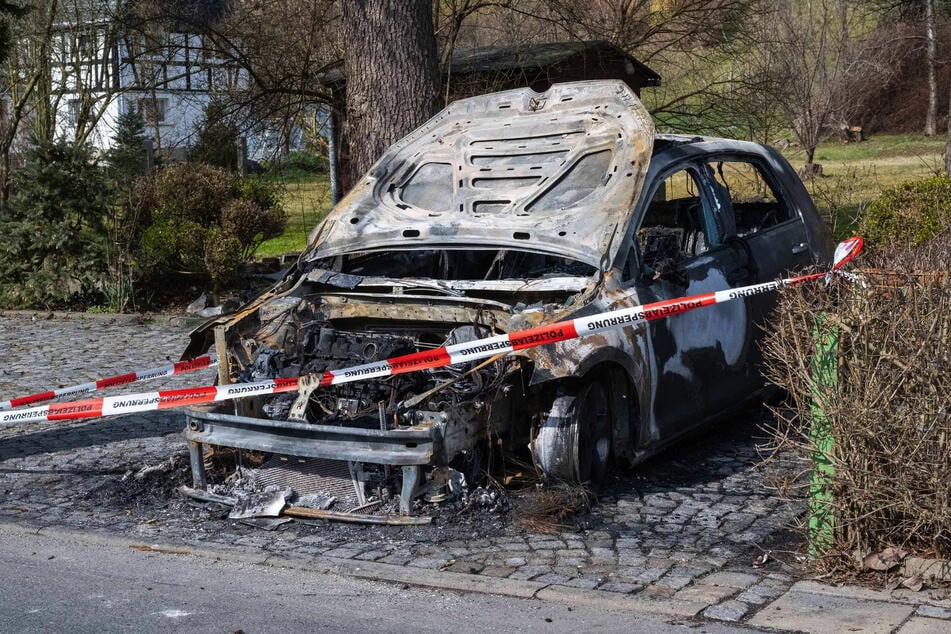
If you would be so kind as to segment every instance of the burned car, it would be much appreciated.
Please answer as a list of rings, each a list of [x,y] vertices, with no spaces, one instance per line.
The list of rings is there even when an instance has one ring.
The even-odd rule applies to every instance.
[[[311,234],[308,248],[278,284],[234,313],[210,322],[193,333],[187,357],[216,346],[223,382],[240,382],[310,376],[621,308],[773,280],[788,271],[830,261],[831,245],[810,198],[788,163],[774,149],[749,142],[655,134],[651,118],[632,91],[620,81],[556,84],[543,94],[524,89],[456,101],[390,149]],[[529,446],[533,462],[546,477],[598,484],[612,461],[636,463],[744,401],[763,387],[756,342],[774,298],[765,293],[659,320],[625,325],[598,334],[499,354],[483,360],[327,386],[302,379],[299,392],[245,400],[234,413],[190,411],[185,436],[191,442],[195,492],[210,487],[202,459],[208,446],[256,451],[264,484],[283,482],[355,516],[392,504],[408,515],[418,495],[437,501],[467,477],[471,482],[491,451]]]

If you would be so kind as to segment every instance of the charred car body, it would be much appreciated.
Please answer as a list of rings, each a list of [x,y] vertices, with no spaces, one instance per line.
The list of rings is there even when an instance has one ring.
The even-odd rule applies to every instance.
[[[788,163],[771,148],[741,141],[656,135],[649,116],[630,89],[621,82],[599,81],[556,85],[541,95],[525,88],[455,102],[390,149],[313,233],[307,250],[279,283],[246,306],[195,331],[186,357],[216,346],[223,366],[222,379],[238,382],[311,375],[619,308],[772,280],[790,270],[828,261],[832,247],[809,197]],[[478,362],[325,387],[303,381],[302,392],[243,403],[235,414],[190,412],[185,435],[191,443],[196,489],[207,487],[201,448],[207,444],[253,450],[301,465],[311,460],[316,478],[335,467],[354,495],[342,511],[382,504],[389,490],[405,515],[421,490],[438,500],[442,484],[481,465],[487,446],[530,447],[535,464],[549,477],[598,482],[612,459],[636,463],[756,393],[762,386],[755,341],[773,297],[758,295],[656,321],[624,326],[599,334],[518,351]]]

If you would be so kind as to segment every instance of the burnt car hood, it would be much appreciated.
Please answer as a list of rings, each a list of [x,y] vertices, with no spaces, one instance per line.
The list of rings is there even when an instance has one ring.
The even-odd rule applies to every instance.
[[[614,256],[649,165],[654,131],[650,117],[632,90],[620,80],[555,84],[544,94],[524,88],[456,101],[408,136],[392,146],[312,234],[305,262],[354,252],[396,248],[509,248],[563,256],[604,269]]]

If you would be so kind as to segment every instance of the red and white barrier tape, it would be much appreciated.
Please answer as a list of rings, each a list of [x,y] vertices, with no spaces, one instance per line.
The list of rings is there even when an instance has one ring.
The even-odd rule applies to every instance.
[[[204,356],[163,366],[105,378],[82,384],[50,390],[26,396],[19,397],[0,402],[0,410],[6,410],[33,404],[68,395],[89,393],[108,388],[132,383],[144,380],[181,374],[211,367],[217,365],[217,357],[214,353]]]
[[[616,310],[482,339],[446,346],[433,350],[408,354],[377,362],[321,373],[320,386],[333,385],[405,373],[483,359],[500,354],[571,339],[611,329],[672,316],[699,308],[776,290],[783,287],[828,277],[857,255],[863,244],[861,237],[854,237],[839,244],[835,254],[835,265],[831,273],[818,273]],[[0,423],[79,419],[141,412],[299,390],[298,378],[285,378],[259,382],[144,393],[101,398],[0,413]]]

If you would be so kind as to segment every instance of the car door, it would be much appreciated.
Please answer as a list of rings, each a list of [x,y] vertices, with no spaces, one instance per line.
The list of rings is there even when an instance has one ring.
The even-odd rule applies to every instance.
[[[790,202],[790,196],[782,188],[774,172],[761,157],[742,154],[726,154],[709,158],[710,173],[715,180],[713,189],[720,208],[728,210],[734,219],[736,239],[746,246],[755,270],[754,283],[762,283],[785,277],[814,263],[805,227],[801,216]],[[777,299],[775,293],[764,293],[748,298],[750,312],[754,325],[754,338],[759,339]],[[752,352],[753,365],[758,366],[763,362],[759,345],[754,345]]]
[[[717,291],[750,283],[753,273],[747,250],[730,237],[734,230],[731,218],[718,208],[709,167],[703,162],[687,162],[668,167],[649,178],[635,214],[635,229],[631,236],[632,258],[625,275],[635,284],[641,303],[646,303]],[[695,310],[650,322],[647,329],[655,378],[650,396],[654,421],[653,434],[664,443],[689,430],[710,416],[722,411],[742,399],[749,383],[748,357],[751,326],[746,297],[731,302]]]

